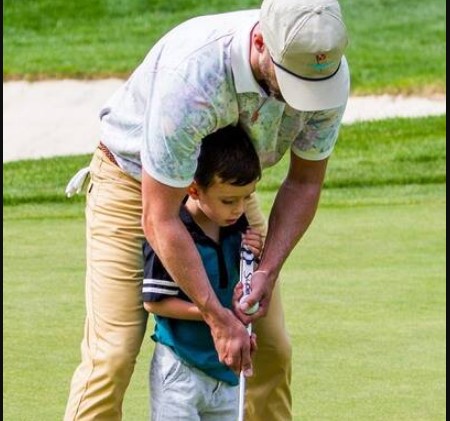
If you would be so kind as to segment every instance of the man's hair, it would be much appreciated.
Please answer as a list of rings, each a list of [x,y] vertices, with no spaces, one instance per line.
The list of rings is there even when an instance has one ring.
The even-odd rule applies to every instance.
[[[243,186],[261,178],[261,168],[259,158],[253,145],[249,137],[243,129],[239,126],[232,126],[231,125],[220,129],[213,133],[207,136],[202,140],[200,154],[198,158],[198,164],[194,179],[201,187],[206,188],[210,186],[214,180],[215,176],[219,177],[223,183],[224,182],[239,186]]]

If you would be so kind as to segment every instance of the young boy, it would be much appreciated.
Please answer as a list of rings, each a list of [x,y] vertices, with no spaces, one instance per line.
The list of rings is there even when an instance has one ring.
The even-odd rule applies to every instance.
[[[155,330],[152,338],[156,343],[151,365],[150,378],[152,420],[181,420],[236,421],[238,415],[239,377],[225,365],[219,362],[209,327],[202,319],[200,311],[173,281],[147,242],[144,246],[145,267],[144,272],[143,295],[145,309],[155,315]],[[249,227],[244,214],[246,205],[261,175],[260,162],[252,143],[243,130],[238,127],[228,126],[204,138],[202,144],[194,180],[188,189],[188,195],[180,211],[181,218],[194,240],[215,293],[224,307],[231,308],[234,288],[239,280],[239,263],[241,243],[247,245],[256,257],[260,255],[263,237]]]

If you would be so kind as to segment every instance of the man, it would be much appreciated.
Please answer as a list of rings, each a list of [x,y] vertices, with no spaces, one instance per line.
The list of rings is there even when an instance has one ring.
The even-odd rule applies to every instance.
[[[145,331],[146,318],[141,299],[142,265],[141,247],[144,234],[172,277],[200,310],[211,331],[220,360],[236,372],[243,370],[249,377],[246,400],[246,421],[287,421],[292,419],[290,390],[291,348],[284,326],[283,312],[277,279],[283,264],[312,221],[318,204],[328,158],[334,148],[349,92],[349,70],[343,53],[347,43],[346,30],[337,0],[264,0],[261,9],[235,12],[192,19],[171,30],[154,46],[141,64],[101,111],[102,141],[90,165],[91,179],[87,195],[87,230],[86,325],[82,348],[82,361],[74,375],[65,419],[121,419],[121,405]],[[276,164],[290,147],[291,160],[288,173],[279,190],[270,214],[266,241],[259,268],[252,277],[253,291],[247,302],[248,307],[259,301],[259,309],[252,317],[245,315],[246,304],[235,314],[221,306],[209,283],[199,255],[179,216],[179,207],[194,176],[201,138],[219,129],[238,122],[250,136],[264,168]],[[255,200],[246,213],[250,225],[264,229],[264,220]],[[242,322],[253,321],[259,349],[251,363],[251,341]]]

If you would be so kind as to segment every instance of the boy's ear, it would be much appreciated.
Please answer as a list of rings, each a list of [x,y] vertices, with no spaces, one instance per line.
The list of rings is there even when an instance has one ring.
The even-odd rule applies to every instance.
[[[198,195],[198,186],[196,182],[194,180],[190,185],[187,190],[189,195],[192,199],[197,200],[199,196]]]

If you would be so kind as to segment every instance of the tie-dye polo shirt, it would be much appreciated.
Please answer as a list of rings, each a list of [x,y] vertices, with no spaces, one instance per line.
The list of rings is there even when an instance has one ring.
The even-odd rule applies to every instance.
[[[252,29],[258,21],[259,10],[247,10],[221,14],[204,16],[191,19],[174,28],[159,40],[130,77],[101,110],[101,140],[113,153],[120,166],[134,178],[140,180],[142,168],[151,176],[162,183],[175,187],[186,187],[192,180],[195,172],[201,139],[208,134],[228,125],[241,124],[252,140],[259,155],[263,169],[276,164],[288,150],[305,160],[320,160],[329,156],[334,148],[345,106],[322,111],[306,112],[298,111],[266,94],[255,80],[250,67],[250,35]]]

